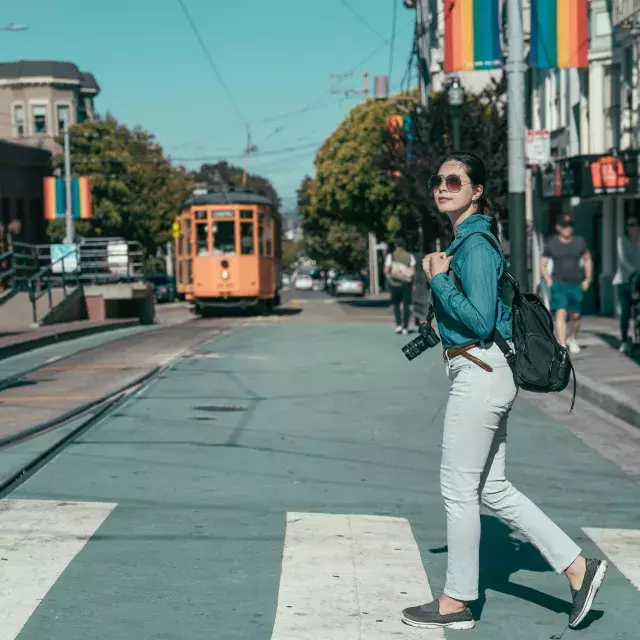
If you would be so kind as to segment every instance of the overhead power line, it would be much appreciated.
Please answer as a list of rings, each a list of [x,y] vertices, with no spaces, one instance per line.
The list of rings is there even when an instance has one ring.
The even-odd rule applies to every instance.
[[[372,32],[385,43],[388,44],[389,40],[382,35],[356,10],[351,6],[347,0],[340,0],[341,3],[353,14]]]
[[[309,111],[327,95],[328,95],[342,83],[344,78],[341,78],[315,99],[301,109],[292,113],[291,118],[292,119]],[[369,54],[355,66],[352,69],[349,73],[342,75],[345,77],[362,69],[365,64],[387,46],[389,46],[389,41],[384,38],[384,42]],[[263,144],[285,129],[287,124],[285,120],[285,123],[277,128],[270,134],[266,138],[262,140],[259,146]],[[412,18],[402,29],[403,32],[410,26],[414,25],[414,19]]]
[[[183,0],[177,0],[186,18],[190,25],[192,30],[202,49],[213,71],[224,90],[230,102],[233,106],[243,124],[248,131],[249,125],[242,112],[238,104],[233,97],[229,89],[221,75],[198,30]]]

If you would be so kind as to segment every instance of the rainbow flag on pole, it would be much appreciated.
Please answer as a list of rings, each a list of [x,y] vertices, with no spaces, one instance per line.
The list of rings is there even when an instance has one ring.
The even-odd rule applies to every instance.
[[[541,69],[564,68],[585,68],[589,67],[588,54],[589,42],[588,37],[587,0],[532,0],[531,7],[531,44],[530,63],[532,67]]]
[[[61,177],[45,177],[44,182],[44,217],[47,221],[65,217],[66,205],[66,191],[64,179]],[[71,190],[72,192],[72,214],[74,219],[88,219],[92,218],[92,203],[90,183],[88,177],[72,178]]]
[[[444,72],[484,70],[501,67],[503,63],[500,45],[499,14],[499,0],[444,0]]]

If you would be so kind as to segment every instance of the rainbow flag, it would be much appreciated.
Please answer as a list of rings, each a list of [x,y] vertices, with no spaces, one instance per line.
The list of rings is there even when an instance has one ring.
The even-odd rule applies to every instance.
[[[61,177],[45,177],[43,186],[44,190],[44,218],[47,220],[53,220],[64,217],[66,208],[66,191],[64,179]],[[88,219],[92,218],[92,203],[90,183],[88,177],[81,177],[77,178],[73,178],[71,186],[72,214],[74,219]]]
[[[450,72],[494,69],[503,65],[500,45],[499,16],[499,0],[445,0],[444,25],[444,72]]]
[[[535,68],[543,69],[560,68],[585,68],[589,67],[588,54],[589,41],[588,37],[587,0],[532,0],[531,9],[531,42],[530,65]]]

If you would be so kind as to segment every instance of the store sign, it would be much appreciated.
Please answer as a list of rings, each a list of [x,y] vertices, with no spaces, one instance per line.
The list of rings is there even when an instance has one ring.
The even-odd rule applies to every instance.
[[[539,172],[542,196],[545,198],[560,197],[566,198],[579,195],[580,187],[580,178],[575,159],[565,159],[556,161],[543,170]]]
[[[526,163],[530,165],[545,165],[550,162],[551,152],[551,133],[547,130],[534,130],[526,129],[525,145]]]
[[[615,155],[589,156],[581,158],[583,169],[583,197],[591,197],[605,195],[635,194],[639,192],[640,184],[638,177],[638,163],[640,151],[636,150],[628,150]]]
[[[626,175],[623,160],[612,156],[601,156],[590,163],[590,176],[594,194],[598,195],[604,193],[625,193],[630,182],[630,178]]]
[[[52,244],[50,247],[50,252],[52,268],[52,272],[56,274],[69,274],[78,271],[78,253],[76,244]]]

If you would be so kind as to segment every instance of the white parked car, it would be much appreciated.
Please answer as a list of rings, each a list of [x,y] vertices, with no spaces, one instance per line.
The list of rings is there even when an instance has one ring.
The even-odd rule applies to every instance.
[[[295,290],[302,290],[309,291],[313,289],[313,280],[309,274],[297,274],[295,281]]]
[[[365,292],[363,279],[358,274],[352,273],[345,273],[347,274],[342,274],[336,277],[334,285],[335,296],[346,295],[363,296]]]

